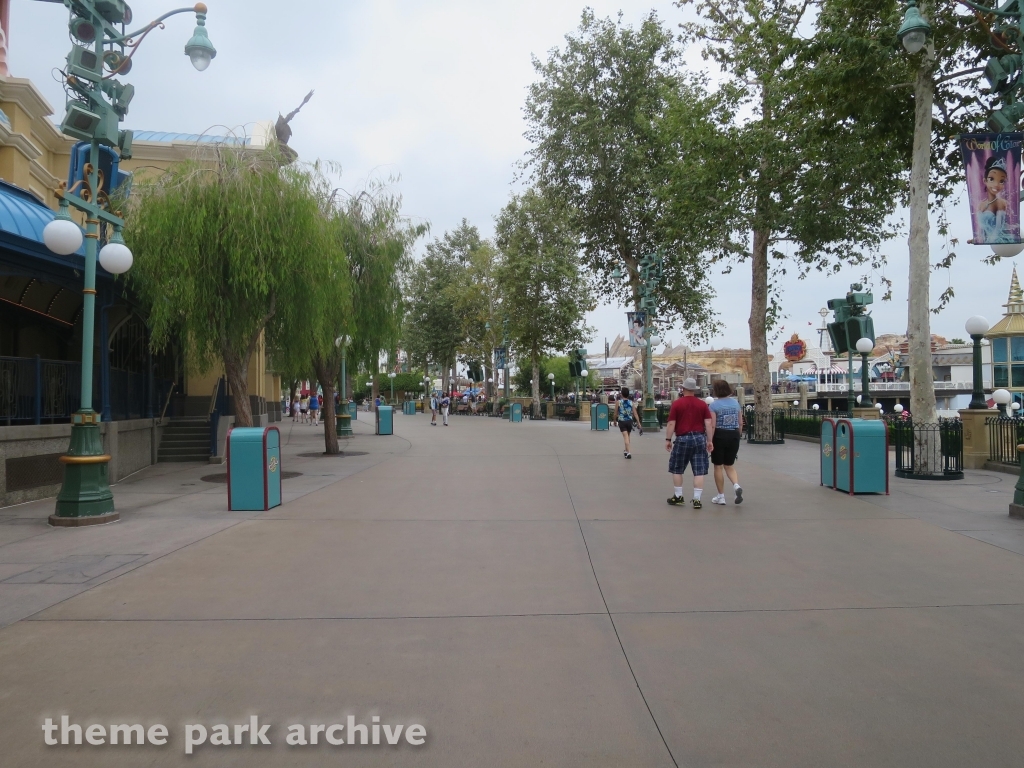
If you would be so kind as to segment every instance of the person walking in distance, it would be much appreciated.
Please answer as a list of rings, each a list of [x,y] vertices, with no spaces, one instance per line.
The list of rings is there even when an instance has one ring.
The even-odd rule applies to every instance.
[[[741,504],[743,500],[743,490],[739,483],[735,463],[740,444],[743,425],[742,410],[734,397],[731,386],[725,380],[718,380],[713,383],[712,393],[716,399],[709,407],[715,417],[714,446],[711,456],[717,493],[712,499],[712,505],[726,505],[726,499],[724,493],[724,475],[727,475],[733,486],[735,504]]]
[[[317,396],[315,393],[311,392],[309,399],[309,412],[310,422],[314,427],[319,425],[318,417],[319,413],[319,401]]]
[[[448,426],[448,418],[451,399],[446,393],[440,403],[441,408],[442,420],[444,426]]]
[[[431,419],[430,426],[436,426],[436,422],[438,407],[438,399],[436,394],[431,394],[430,399]]]
[[[617,423],[624,441],[624,449],[623,453],[625,459],[631,459],[630,438],[634,424],[635,410],[629,391],[628,387],[623,386],[621,389],[621,398],[619,404],[617,419]]]
[[[683,383],[683,395],[675,400],[670,407],[666,432],[666,450],[670,452],[669,471],[673,475],[674,495],[668,499],[668,504],[675,506],[686,504],[683,495],[683,476],[688,465],[692,467],[693,477],[693,508],[697,510],[702,508],[701,499],[704,480],[709,468],[709,452],[714,449],[715,420],[707,404],[695,395],[698,386],[693,378],[686,378]]]

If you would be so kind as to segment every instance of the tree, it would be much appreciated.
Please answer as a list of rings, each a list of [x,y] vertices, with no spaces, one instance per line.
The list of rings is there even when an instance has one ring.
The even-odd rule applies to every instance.
[[[956,1],[923,2],[921,10],[928,17],[934,34],[920,54],[909,57],[895,39],[905,9],[897,0],[872,0],[851,5],[837,0],[823,0],[814,38],[806,47],[818,92],[842,114],[875,127],[879,142],[901,158],[901,198],[910,205],[909,246],[910,256],[907,342],[910,356],[911,408],[917,424],[936,422],[931,348],[930,313],[940,311],[954,294],[951,287],[943,293],[936,308],[931,308],[930,287],[931,258],[929,245],[930,209],[937,209],[939,234],[947,234],[943,205],[963,178],[956,136],[982,126],[985,106],[978,100],[981,53],[989,47],[990,21],[979,15],[960,15]],[[918,431],[915,467],[933,472],[940,458],[937,444],[925,446]],[[956,254],[948,250],[935,266],[948,268]]]
[[[138,258],[129,280],[149,307],[153,346],[160,349],[177,333],[186,345],[186,365],[193,371],[207,371],[218,358],[222,362],[234,400],[237,426],[252,426],[247,377],[249,361],[264,337],[268,348],[280,348],[289,341],[282,334],[296,331],[272,322],[282,308],[302,303],[312,281],[320,277],[310,267],[309,254],[322,248],[326,235],[319,203],[306,170],[282,166],[276,149],[263,152],[219,146],[213,162],[187,161],[173,165],[157,177],[138,177],[130,199],[125,238]]]
[[[459,310],[465,300],[466,273],[476,253],[485,247],[476,227],[463,220],[459,227],[428,244],[424,258],[413,267],[406,286],[406,308],[403,332],[403,344],[410,356],[410,362],[426,367],[430,363],[440,368],[443,389],[448,390],[448,374],[456,364],[458,354],[465,346],[467,319]]]
[[[772,410],[766,336],[779,318],[780,281],[794,268],[800,278],[812,269],[835,273],[845,264],[879,264],[878,245],[895,231],[886,223],[900,197],[898,181],[903,170],[902,158],[877,140],[876,126],[839,113],[834,103],[816,98],[814,72],[800,58],[806,44],[800,35],[813,5],[802,0],[697,0],[700,21],[684,25],[684,39],[703,47],[703,56],[717,63],[726,77],[709,100],[676,100],[664,124],[687,149],[677,160],[664,191],[680,230],[698,232],[713,259],[729,264],[751,262],[751,308],[748,323],[751,346],[755,409],[764,415]]]
[[[525,135],[533,144],[527,158],[535,180],[545,196],[558,201],[570,215],[573,228],[578,234],[584,262],[600,295],[635,306],[640,295],[637,263],[642,256],[661,250],[666,271],[658,299],[658,312],[666,328],[679,321],[690,339],[706,338],[715,326],[709,304],[713,294],[698,243],[672,225],[666,199],[657,193],[667,182],[666,174],[681,150],[677,142],[666,141],[660,125],[672,95],[685,85],[678,72],[679,56],[671,31],[663,27],[653,11],[636,30],[622,25],[621,20],[597,19],[591,10],[584,11],[577,35],[567,35],[565,49],[551,51],[546,62],[533,61],[540,79],[531,86],[525,109],[529,127]],[[620,267],[628,278],[620,284],[609,278]]]
[[[400,277],[408,266],[410,248],[422,231],[421,227],[411,226],[400,217],[401,199],[389,193],[383,184],[375,184],[369,189],[351,197],[340,197],[338,188],[333,188],[328,173],[334,166],[315,164],[311,173],[329,239],[323,249],[308,256],[316,265],[317,279],[310,285],[306,301],[293,307],[293,314],[286,323],[300,332],[291,335],[285,358],[311,367],[324,392],[324,433],[326,454],[339,453],[334,399],[336,380],[340,388],[342,346],[348,336],[347,360],[356,369],[361,361],[375,367],[381,349],[392,349],[397,341],[403,310]]]
[[[571,227],[568,213],[560,203],[533,189],[511,199],[497,219],[496,241],[504,256],[497,272],[497,281],[503,298],[502,309],[509,319],[508,330],[513,347],[520,351],[520,370],[529,362],[534,413],[540,412],[541,358],[553,351],[579,347],[593,331],[585,325],[586,313],[594,308],[591,292],[580,270],[578,255],[578,237]]]

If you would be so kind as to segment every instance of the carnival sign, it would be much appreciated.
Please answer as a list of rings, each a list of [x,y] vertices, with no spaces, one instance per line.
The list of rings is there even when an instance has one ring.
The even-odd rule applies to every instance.
[[[979,244],[1021,243],[1020,206],[1021,149],[1024,140],[1024,133],[979,134],[967,134],[959,136],[971,212],[973,237],[969,242]]]
[[[791,362],[797,362],[804,359],[807,349],[807,344],[796,335],[798,334],[793,334],[790,340],[783,345],[783,350],[785,358]]]

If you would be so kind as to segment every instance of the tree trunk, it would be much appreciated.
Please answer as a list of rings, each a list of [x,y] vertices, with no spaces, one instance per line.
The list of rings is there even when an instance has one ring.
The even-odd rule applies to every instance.
[[[772,409],[771,386],[767,345],[768,283],[769,272],[768,263],[768,250],[770,231],[758,229],[753,232],[751,307],[748,323],[750,339],[754,403],[756,414],[755,424],[758,439],[766,439],[772,420]]]
[[[323,389],[323,401],[321,413],[323,421],[325,444],[325,454],[330,455],[336,455],[340,453],[339,442],[336,431],[336,412],[334,400],[335,390],[333,383],[333,376],[331,372],[334,368],[329,361],[318,358],[313,360],[314,371]]]
[[[539,354],[536,348],[532,352],[532,406],[533,416],[539,416],[540,410],[540,375]]]
[[[249,427],[253,425],[247,386],[247,378],[248,360],[242,361],[241,357],[233,350],[225,348],[222,352],[223,361],[230,391],[234,398],[235,426],[240,427]]]
[[[294,416],[292,413],[292,409],[294,408],[295,394],[298,387],[298,381],[292,381],[289,388],[289,402],[288,400],[289,415]]]

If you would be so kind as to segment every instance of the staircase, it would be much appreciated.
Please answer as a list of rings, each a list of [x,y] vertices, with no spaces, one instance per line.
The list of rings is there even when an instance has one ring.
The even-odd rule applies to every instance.
[[[210,458],[210,428],[208,420],[201,418],[171,418],[164,429],[158,453],[158,462],[208,462]]]

